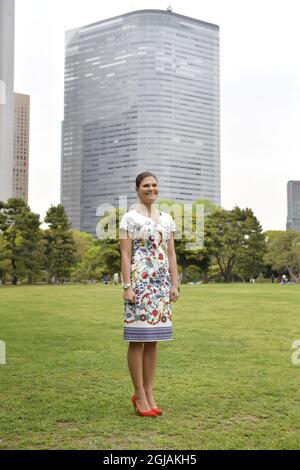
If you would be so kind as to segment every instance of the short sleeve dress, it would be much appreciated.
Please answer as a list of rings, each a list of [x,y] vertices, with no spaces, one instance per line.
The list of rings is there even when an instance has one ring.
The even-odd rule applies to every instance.
[[[155,222],[152,218],[145,216],[133,208],[123,215],[120,222],[120,230],[126,230],[131,233],[132,241],[131,272],[131,283],[136,296],[136,304],[124,300],[124,332],[123,339],[127,341],[140,342],[163,341],[172,340],[172,316],[170,298],[171,279],[167,252],[168,240],[172,232],[176,231],[176,226],[170,214],[160,211],[159,221]]]

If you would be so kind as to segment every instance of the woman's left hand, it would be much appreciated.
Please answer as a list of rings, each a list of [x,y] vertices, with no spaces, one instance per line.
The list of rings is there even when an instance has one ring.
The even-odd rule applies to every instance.
[[[180,293],[179,295],[179,289],[176,287],[171,287],[170,292],[170,301],[176,302],[179,297]]]

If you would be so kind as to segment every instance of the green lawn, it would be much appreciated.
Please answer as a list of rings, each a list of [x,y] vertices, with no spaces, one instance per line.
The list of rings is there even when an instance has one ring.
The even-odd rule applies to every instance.
[[[122,338],[123,321],[121,288],[107,285],[64,286],[36,286],[0,287],[0,339],[6,343],[7,363],[0,366],[0,449],[246,449],[300,449],[300,365],[294,365],[291,360],[293,340],[300,339],[300,285],[245,284],[221,285],[189,285],[181,287],[181,298],[173,307],[173,321],[174,341],[158,343],[158,363],[155,387],[156,402],[165,412],[163,416],[152,419],[139,417],[134,412],[130,401],[132,386],[127,366],[127,343]]]

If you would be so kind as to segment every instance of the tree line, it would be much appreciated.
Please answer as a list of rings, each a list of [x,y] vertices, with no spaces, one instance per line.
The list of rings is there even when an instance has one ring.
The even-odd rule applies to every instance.
[[[272,275],[276,277],[284,273],[294,282],[300,282],[300,233],[292,231],[263,231],[261,225],[250,208],[242,209],[237,206],[230,210],[226,210],[209,201],[200,199],[194,202],[187,217],[186,210],[172,214],[172,209],[181,205],[171,200],[160,200],[158,206],[169,209],[178,229],[175,233],[175,245],[179,272],[183,282],[210,281],[222,282],[247,281],[252,278],[269,279]],[[94,237],[87,233],[72,229],[63,205],[59,204],[49,208],[42,222],[38,214],[32,212],[30,208],[22,199],[12,198],[5,202],[0,202],[0,280],[2,284],[42,283],[85,282],[91,280],[100,281],[120,271],[120,254],[118,232],[120,218],[125,211],[118,209],[108,210],[99,223],[104,234],[109,234],[109,227],[115,227],[114,236]],[[190,239],[184,229],[188,219],[189,227],[193,234],[197,227],[196,204],[202,204],[204,208],[204,218],[203,245],[195,249],[187,249]],[[48,225],[46,229],[40,228],[43,222]],[[180,226],[183,232],[177,236]]]

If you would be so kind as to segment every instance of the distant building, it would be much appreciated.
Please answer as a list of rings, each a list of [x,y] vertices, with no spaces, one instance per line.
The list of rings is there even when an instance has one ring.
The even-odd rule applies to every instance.
[[[30,97],[27,95],[15,93],[14,118],[14,148],[13,171],[13,197],[22,198],[28,205],[28,180],[29,158],[29,129],[30,107]]]
[[[13,153],[13,136],[14,114],[14,95],[13,91],[14,87],[14,20],[15,4],[14,0],[0,0],[0,200],[5,201],[12,196]]]
[[[287,220],[287,230],[292,230],[300,232],[300,181],[289,181],[287,184],[287,207],[288,211]]]

